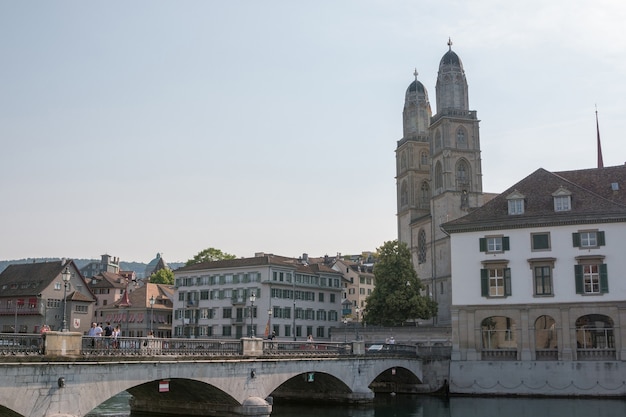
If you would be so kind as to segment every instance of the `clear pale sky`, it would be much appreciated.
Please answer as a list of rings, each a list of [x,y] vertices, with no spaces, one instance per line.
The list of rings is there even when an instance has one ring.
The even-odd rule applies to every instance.
[[[185,261],[209,246],[244,258],[260,251],[287,256],[361,253],[396,238],[395,147],[402,134],[402,110],[405,92],[416,68],[435,110],[435,77],[449,37],[463,63],[469,86],[470,108],[477,111],[481,129],[483,190],[499,193],[539,168],[555,171],[596,167],[596,108],[597,104],[605,167],[625,163],[626,87],[626,2],[565,0],[512,2],[499,0],[376,1],[372,0],[259,1],[0,1],[0,6],[0,260],[40,257],[97,258],[106,253],[126,261],[149,262],[159,251],[167,262]]]

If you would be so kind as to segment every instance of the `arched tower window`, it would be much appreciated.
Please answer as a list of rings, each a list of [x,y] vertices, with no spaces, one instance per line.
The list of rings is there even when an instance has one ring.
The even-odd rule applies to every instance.
[[[441,132],[442,131],[438,130],[437,131],[435,134],[435,148],[436,150],[440,150],[442,147],[442,137]]]
[[[407,206],[408,204],[408,186],[406,181],[407,180],[403,181],[401,186],[400,201],[401,207]]]
[[[401,169],[404,170],[407,168],[407,156],[405,151],[403,151],[401,155]]]
[[[420,229],[418,237],[418,264],[422,264],[426,262],[426,234],[424,230]]]
[[[457,130],[456,135],[456,144],[457,148],[461,148],[463,149],[467,148],[467,144],[466,133],[465,128],[461,127],[460,126]]]
[[[425,180],[421,185],[420,189],[419,200],[419,204],[421,208],[427,208],[429,207],[430,195],[430,188],[427,182]]]
[[[423,166],[428,165],[428,152],[426,151],[422,151],[420,154],[420,164]]]
[[[470,183],[469,178],[470,178],[469,171],[469,167],[468,163],[464,160],[460,160],[456,166],[456,185],[458,190],[467,189]]]
[[[439,160],[436,164],[435,169],[435,190],[439,190],[443,188],[443,176],[441,163]]]

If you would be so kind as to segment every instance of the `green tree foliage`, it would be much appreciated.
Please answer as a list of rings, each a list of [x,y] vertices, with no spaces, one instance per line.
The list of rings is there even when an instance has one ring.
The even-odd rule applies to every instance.
[[[201,251],[191,259],[186,262],[185,266],[188,266],[201,263],[215,261],[220,260],[235,259],[237,256],[222,252],[221,250],[210,247]]]
[[[161,284],[174,285],[174,275],[172,271],[168,268],[164,268],[159,270],[151,275],[149,279],[151,283]]]
[[[384,243],[377,251],[378,262],[374,265],[375,287],[371,294],[367,297],[367,306],[364,319],[368,324],[388,326],[399,326],[412,319],[428,319],[437,314],[437,303],[429,297],[419,294],[423,287],[412,264],[410,252],[406,244],[395,240]]]

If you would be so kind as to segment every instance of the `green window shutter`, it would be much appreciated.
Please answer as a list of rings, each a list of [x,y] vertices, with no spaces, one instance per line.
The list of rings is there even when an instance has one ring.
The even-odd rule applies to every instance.
[[[505,296],[510,296],[512,295],[511,282],[511,269],[509,268],[504,268],[504,284]]]
[[[606,244],[605,241],[605,232],[603,231],[598,231],[597,234],[597,240],[598,246],[603,246]]]
[[[479,248],[480,252],[485,252],[487,251],[486,238],[479,238]]]
[[[607,265],[605,264],[601,264],[599,265],[600,277],[600,292],[603,293],[607,293],[609,292],[608,283],[608,278]]]
[[[572,235],[573,243],[573,247],[580,247],[580,234],[578,233],[573,233]]]
[[[502,238],[502,241],[503,251],[507,251],[510,250],[510,241],[508,236],[506,236]]]
[[[576,293],[578,294],[582,294],[584,293],[583,272],[583,266],[581,265],[574,265],[575,271],[575,283]]]
[[[489,296],[489,270],[487,269],[481,269],[481,294],[484,298]]]

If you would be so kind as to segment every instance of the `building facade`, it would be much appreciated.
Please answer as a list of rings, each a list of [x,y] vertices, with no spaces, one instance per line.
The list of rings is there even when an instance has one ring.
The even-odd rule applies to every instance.
[[[292,258],[260,253],[254,257],[216,261],[187,266],[174,271],[176,291],[173,332],[175,337],[218,338],[265,337],[274,332],[276,337],[291,340],[300,340],[311,336],[317,339],[329,339],[333,327],[339,326],[341,315],[342,275],[325,264],[310,264],[306,258]]]
[[[44,323],[53,331],[62,331],[64,326],[67,330],[75,332],[84,332],[89,329],[96,299],[86,284],[78,268],[72,260],[9,265],[0,275],[0,330],[4,333],[39,333]],[[68,279],[67,283],[63,278],[64,273]]]
[[[534,362],[553,361],[563,363],[586,361],[626,361],[626,333],[622,330],[626,325],[626,259],[622,245],[626,238],[626,166],[611,167],[552,173],[543,169],[539,169],[472,213],[443,225],[443,229],[450,234],[453,276],[452,335],[453,342],[452,371],[473,362],[516,361]],[[564,373],[553,372],[545,378],[560,378]],[[552,386],[566,386],[558,381],[551,379]],[[575,380],[571,373],[565,372],[570,381]],[[473,375],[480,384],[482,376]]]
[[[439,325],[449,325],[451,321],[450,308],[452,300],[451,293],[450,239],[439,225],[465,215],[484,202],[480,148],[479,123],[476,111],[469,109],[468,85],[462,63],[448,41],[449,48],[440,61],[436,87],[436,115],[432,115],[427,90],[414,73],[415,79],[407,88],[403,113],[403,138],[397,142],[396,155],[396,172],[398,240],[408,245],[418,276],[426,288],[426,293],[439,304],[438,315],[432,322]]]

